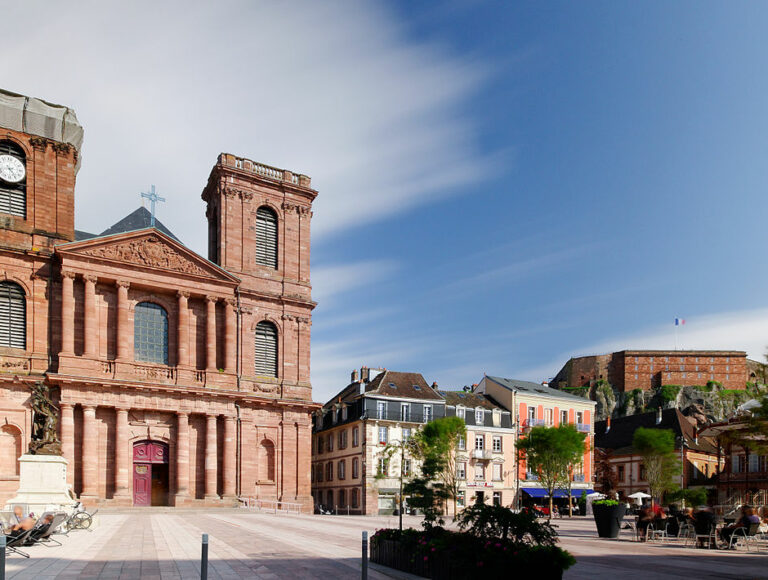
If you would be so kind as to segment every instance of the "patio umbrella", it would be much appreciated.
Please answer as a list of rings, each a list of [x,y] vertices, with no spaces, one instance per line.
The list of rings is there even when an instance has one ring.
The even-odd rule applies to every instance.
[[[637,492],[635,493],[628,496],[628,497],[635,500],[637,504],[641,504],[643,499],[649,498],[651,497],[650,495],[643,492]]]

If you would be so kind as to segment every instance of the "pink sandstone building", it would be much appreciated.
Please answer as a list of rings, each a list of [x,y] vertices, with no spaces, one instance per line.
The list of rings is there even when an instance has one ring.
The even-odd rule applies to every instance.
[[[221,153],[202,191],[208,223],[208,260],[187,249],[158,223],[150,226],[148,211],[139,210],[103,234],[94,236],[75,231],[74,198],[82,131],[71,109],[2,92],[0,118],[0,504],[15,494],[19,484],[19,456],[27,451],[33,420],[29,398],[31,384],[46,382],[60,411],[60,436],[72,492],[87,503],[122,505],[234,505],[241,496],[298,503],[311,510],[310,479],[311,414],[318,406],[311,402],[310,367],[311,287],[309,282],[311,205],[317,194],[308,177]]]

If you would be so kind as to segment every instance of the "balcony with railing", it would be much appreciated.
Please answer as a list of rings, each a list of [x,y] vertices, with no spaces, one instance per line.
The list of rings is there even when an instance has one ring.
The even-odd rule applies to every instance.
[[[590,431],[590,425],[588,424],[581,423],[577,423],[576,426],[578,432],[589,433]]]
[[[492,459],[493,455],[491,451],[486,449],[474,449],[471,453],[471,458],[478,460],[488,460]]]
[[[574,474],[572,477],[573,482],[581,483],[585,482],[585,475],[583,474]]]
[[[529,427],[546,426],[546,421],[543,419],[528,419],[527,422],[527,426]]]
[[[531,472],[526,472],[525,477],[526,481],[538,481],[539,479],[538,475],[535,474]]]
[[[424,414],[411,412],[403,413],[399,411],[378,410],[378,409],[372,412],[372,418],[376,420],[380,420],[409,423],[426,423],[434,419],[435,417],[433,413]]]

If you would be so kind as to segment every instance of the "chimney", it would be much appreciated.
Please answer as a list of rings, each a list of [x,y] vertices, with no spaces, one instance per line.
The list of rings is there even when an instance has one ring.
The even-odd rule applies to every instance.
[[[610,414],[607,418],[606,423],[606,427],[605,431],[606,435],[609,431],[610,433],[611,425],[611,418]]]
[[[435,381],[434,380],[431,386],[433,390],[437,390],[438,388],[438,383]]]
[[[351,376],[351,383],[355,383],[359,382],[359,373],[357,369],[356,369],[352,371]]]
[[[549,387],[549,382],[545,381],[542,381],[541,385],[545,387]]]
[[[659,425],[662,421],[662,409],[660,406],[657,411],[656,421],[656,425]]]
[[[369,372],[369,368],[365,366],[364,365],[361,369],[360,374],[360,378],[363,383],[368,383],[369,381],[370,374]]]
[[[697,444],[698,444],[698,426],[695,426],[694,429],[694,443]]]

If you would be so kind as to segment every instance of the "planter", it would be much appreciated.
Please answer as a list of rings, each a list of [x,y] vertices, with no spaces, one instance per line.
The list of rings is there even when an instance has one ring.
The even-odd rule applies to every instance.
[[[593,505],[593,512],[599,538],[617,538],[621,527],[621,523],[626,511],[626,506],[622,504],[613,506],[609,505]]]

